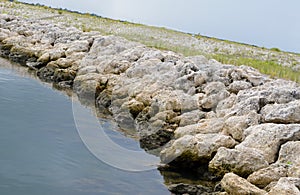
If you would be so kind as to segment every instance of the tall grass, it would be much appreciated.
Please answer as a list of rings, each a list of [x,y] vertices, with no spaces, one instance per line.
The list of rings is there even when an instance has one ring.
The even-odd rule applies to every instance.
[[[213,54],[209,56],[215,59],[220,62],[226,64],[231,64],[239,66],[241,65],[245,65],[250,66],[257,69],[262,73],[269,75],[274,78],[282,78],[294,81],[300,83],[300,72],[292,70],[290,67],[286,67],[279,64],[273,61],[265,61],[251,58],[247,58],[234,56],[218,54]]]

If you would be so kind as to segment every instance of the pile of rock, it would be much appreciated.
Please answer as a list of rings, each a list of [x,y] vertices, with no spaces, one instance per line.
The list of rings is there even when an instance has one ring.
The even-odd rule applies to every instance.
[[[174,166],[184,166],[191,169],[207,165],[210,171],[221,179],[223,194],[299,194],[300,180],[300,154],[300,86],[294,82],[276,79],[271,79],[252,68],[244,66],[239,67],[221,64],[213,60],[207,60],[204,56],[185,57],[169,51],[161,51],[114,36],[103,36],[96,32],[83,32],[77,29],[56,24],[46,23],[40,20],[30,20],[2,14],[0,18],[0,41],[2,55],[37,71],[37,75],[43,80],[53,82],[62,87],[73,87],[74,91],[81,99],[94,101],[99,109],[108,110],[123,130],[139,135],[141,146],[150,153],[160,152],[162,162]]]

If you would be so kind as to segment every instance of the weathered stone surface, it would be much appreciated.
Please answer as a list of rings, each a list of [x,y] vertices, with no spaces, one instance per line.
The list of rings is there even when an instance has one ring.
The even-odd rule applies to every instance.
[[[220,101],[217,106],[216,109],[216,116],[220,118],[225,117],[225,116],[228,117],[233,116],[237,113],[235,113],[231,111],[231,109],[236,103],[237,98],[236,94],[232,94],[227,98],[225,99]],[[231,112],[233,113],[231,114],[230,114]]]
[[[250,183],[245,179],[233,173],[227,173],[223,178],[221,181],[221,184],[222,186],[228,194],[233,195],[246,195],[250,194],[257,195],[265,195],[266,193],[266,191],[260,189],[254,185]]]
[[[183,127],[189,125],[197,124],[201,119],[205,118],[205,112],[203,112],[199,110],[193,110],[195,111],[187,112],[186,112],[182,114],[181,115],[174,118],[172,120],[173,123],[179,124],[180,127]]]
[[[296,100],[285,104],[269,104],[262,108],[261,112],[263,119],[265,122],[282,123],[300,123],[300,100]]]
[[[289,141],[281,146],[281,148],[279,152],[278,162],[281,163],[285,163],[291,165],[292,165],[296,163],[300,162],[300,141]]]
[[[204,109],[212,109],[216,107],[220,101],[227,98],[230,94],[226,89],[225,85],[221,82],[210,82],[204,89],[205,96],[203,98],[200,102],[201,107]]]
[[[287,176],[290,177],[300,177],[300,141],[291,141],[281,146],[281,151],[280,149],[278,160],[277,162],[280,163],[287,164],[288,166],[288,171]]]
[[[73,41],[70,45],[69,43],[68,47],[65,52],[65,55],[68,56],[72,55],[73,53],[82,52],[88,52],[90,48],[90,43],[86,40],[75,40],[77,41]]]
[[[300,193],[299,188],[300,190],[300,179],[298,178],[287,177],[284,177],[280,178],[276,185],[272,188],[271,188],[270,192],[267,193],[267,195],[277,195],[281,194],[288,195],[299,195]]]
[[[251,174],[247,179],[249,182],[261,188],[263,188],[270,184],[272,182],[277,181],[282,177],[287,177],[287,174],[289,165],[281,163],[276,163],[264,168],[259,170]]]
[[[216,174],[222,176],[227,173],[229,172],[233,172],[239,175],[246,176],[247,176],[253,172],[266,167],[268,166],[268,163],[262,154],[257,150],[252,148],[244,147],[239,147],[239,149],[230,149],[222,147],[220,148],[219,148],[216,154],[213,159],[209,162],[209,169]]]
[[[274,124],[263,124],[249,127],[245,132],[245,137],[244,141],[240,144],[236,146],[236,149],[239,149],[239,147],[247,147],[255,149],[261,153],[268,162],[268,163],[272,163],[276,161],[278,152],[280,148],[281,144],[282,144],[288,141],[299,140],[300,138],[300,125],[296,124],[291,124],[287,125],[281,124]]]
[[[223,134],[232,136],[234,139],[240,142],[244,139],[243,138],[244,130],[251,126],[256,125],[258,125],[259,121],[259,117],[260,118],[256,112],[251,112],[247,115],[243,116],[234,116],[230,117],[226,120],[223,128],[222,131]]]
[[[212,119],[203,119],[198,122],[200,123],[198,123],[177,128],[174,133],[175,133],[175,137],[177,138],[181,137],[185,135],[190,135],[211,133],[220,133],[224,126],[224,119],[220,118],[214,118]]]
[[[272,81],[264,83],[264,84],[247,90],[243,90],[238,93],[237,96],[237,101],[240,102],[244,101],[252,97],[258,97],[262,100],[264,101],[265,105],[269,103],[285,104],[286,103],[296,100],[300,98],[300,88],[296,84],[289,81],[281,80],[272,80]]]
[[[171,161],[181,157],[182,156],[187,157],[184,155],[190,155],[191,161],[200,161],[205,162],[209,161],[212,157],[213,153],[215,153],[218,149],[218,148],[222,147],[233,148],[236,143],[231,137],[219,134],[198,134],[194,136],[188,135],[184,136],[178,139],[169,147],[168,147],[161,152],[161,158],[162,162],[167,163],[171,162]]]
[[[244,81],[236,81],[232,82],[228,87],[228,90],[229,92],[237,94],[238,92],[242,90],[251,88],[252,87],[251,83]]]
[[[271,183],[272,182],[276,182],[282,177],[299,177],[300,148],[300,142],[298,141],[289,141],[281,146],[278,159],[275,163],[265,168],[259,170],[251,174],[247,179],[250,182],[260,187],[265,187]]]
[[[300,178],[300,160],[296,160],[298,161],[292,164],[291,163],[290,161],[287,162],[289,166],[287,176],[290,177],[295,177]]]
[[[107,82],[107,78],[98,74],[92,73],[88,74],[82,75],[76,77],[74,81],[74,85],[73,88],[77,95],[88,99],[95,99],[97,94],[97,88],[99,88],[101,83],[105,83]]]
[[[50,60],[50,54],[47,52],[46,52],[40,56],[37,61],[40,62],[44,63],[48,63]]]

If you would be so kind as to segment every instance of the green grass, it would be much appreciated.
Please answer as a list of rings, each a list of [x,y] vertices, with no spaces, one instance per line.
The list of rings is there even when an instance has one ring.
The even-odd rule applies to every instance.
[[[270,50],[273,51],[280,52],[282,51],[278,48],[271,48]]]
[[[236,66],[245,65],[250,66],[258,70],[262,73],[269,75],[274,78],[282,78],[294,81],[300,83],[300,73],[292,70],[291,68],[283,66],[273,61],[266,61],[249,58],[233,56],[228,55],[216,54],[212,54],[210,57],[222,63],[227,64],[238,65]]]

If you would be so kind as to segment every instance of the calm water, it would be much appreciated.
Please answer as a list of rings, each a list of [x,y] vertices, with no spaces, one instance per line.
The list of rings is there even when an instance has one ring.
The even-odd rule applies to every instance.
[[[277,47],[283,50],[300,53],[300,37],[299,33],[300,29],[300,14],[299,10],[300,4],[300,0],[253,0],[249,1],[233,0],[153,0],[91,0],[87,1],[79,0],[22,0],[20,1],[31,3],[38,3],[59,8],[65,8],[82,12],[95,13],[102,16],[117,19],[126,20],[134,22],[157,26],[162,26],[186,32],[197,33],[208,36],[262,46],[270,48]]]
[[[69,97],[57,91],[35,79],[20,67],[12,65],[5,60],[0,59],[0,194],[7,195],[34,195],[47,194],[72,195],[139,194],[145,195],[146,194],[170,194],[163,184],[163,179],[157,170],[138,172],[123,171],[112,167],[102,162],[96,158],[90,153],[82,142],[75,127],[72,111],[72,105]],[[125,141],[129,139],[119,136],[119,139]],[[132,140],[128,142],[134,147]]]

